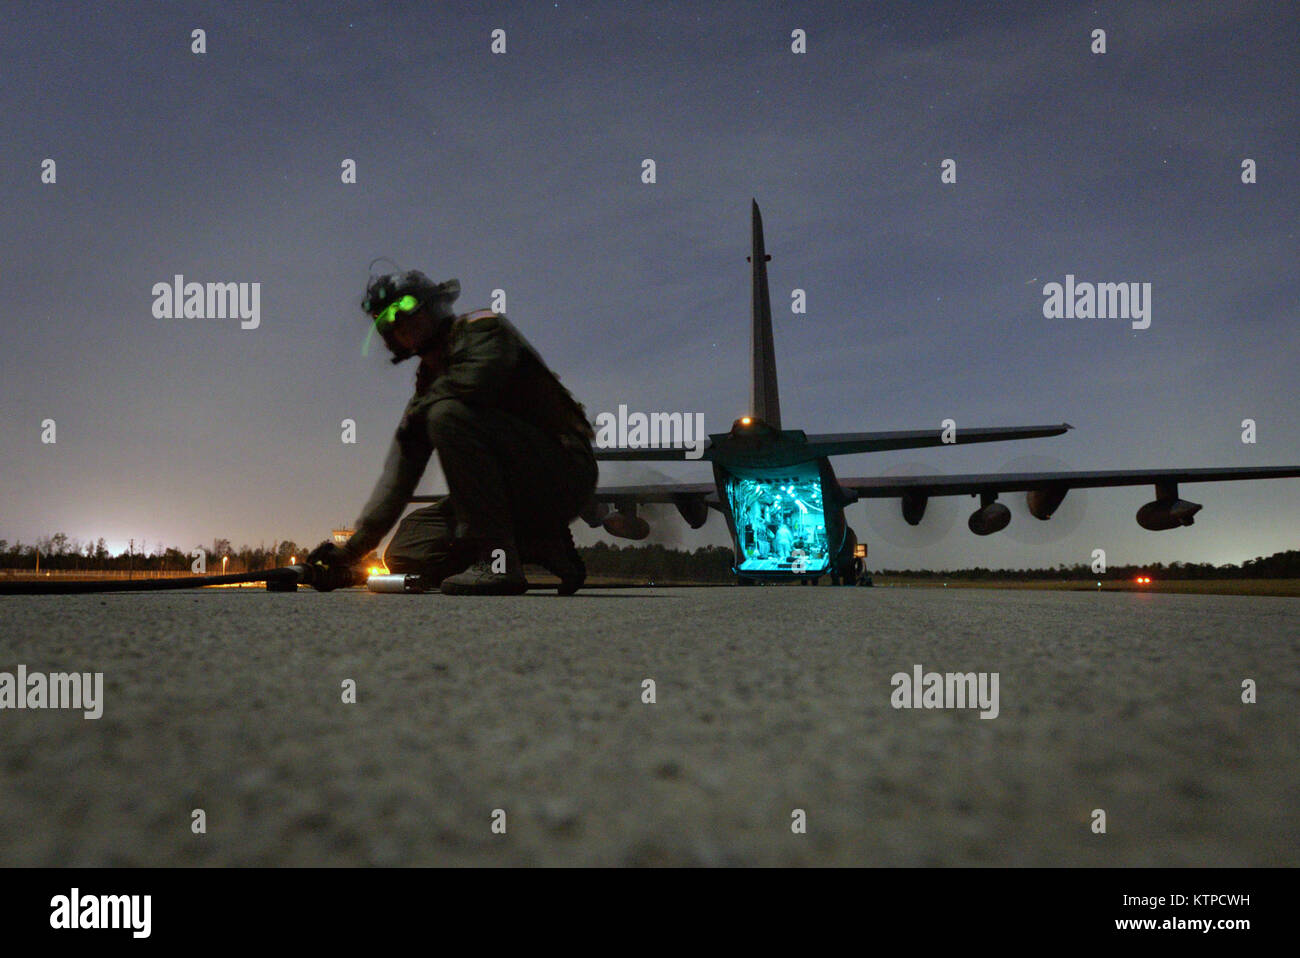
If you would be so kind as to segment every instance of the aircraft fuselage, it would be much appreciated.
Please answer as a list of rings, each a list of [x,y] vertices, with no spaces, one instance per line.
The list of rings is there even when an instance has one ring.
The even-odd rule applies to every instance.
[[[711,436],[711,452],[720,508],[726,520],[735,553],[734,571],[743,581],[806,580],[829,574],[834,579],[856,580],[860,565],[853,554],[857,539],[845,519],[844,506],[852,501],[839,486],[827,456],[810,457],[805,435],[797,430],[778,431],[757,420],[742,421],[729,433]]]

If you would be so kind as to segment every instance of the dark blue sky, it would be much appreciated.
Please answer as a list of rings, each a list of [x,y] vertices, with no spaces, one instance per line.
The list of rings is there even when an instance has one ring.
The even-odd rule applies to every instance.
[[[1029,455],[1031,467],[1086,468],[1291,464],[1300,461],[1297,417],[1297,6],[1293,4],[756,3],[298,4],[15,4],[0,38],[3,347],[0,351],[0,537],[29,541],[49,533],[191,546],[214,539],[316,542],[358,513],[411,387],[412,370],[359,354],[366,326],[358,307],[370,259],[384,254],[438,278],[460,277],[464,310],[505,288],[508,313],[589,409],[703,411],[709,431],[723,431],[748,403],[748,201],[755,196],[765,216],[785,426],[819,431],[1072,422],[1078,429],[1057,439],[836,460],[840,475],[873,475],[907,466],[954,473],[997,469]],[[1072,499],[1073,521],[976,540],[963,527],[970,500],[952,501],[953,531],[906,540],[892,515],[855,505],[849,519],[872,546],[872,565],[995,566],[1084,561],[1100,546],[1113,561],[1234,561],[1299,545],[1300,482],[1185,486],[1184,495],[1207,504],[1193,528],[1152,535],[1132,521],[1151,489],[1098,490]],[[1134,332],[1124,320],[1044,320],[1042,285],[1065,278],[1153,283],[1152,327]],[[237,320],[153,318],[151,287],[179,273],[196,281],[261,282],[261,327],[242,331]],[[647,472],[607,466],[603,482],[640,481]],[[726,541],[716,514],[704,531],[679,541]],[[792,288],[807,289],[808,314],[789,313]],[[680,465],[666,474],[706,480],[707,465]],[[939,183],[944,157],[958,161],[957,185]],[[491,55],[489,32],[506,29],[508,53]],[[1257,420],[1259,443],[1242,445],[1240,421]],[[341,419],[357,420],[358,443],[340,443]],[[1258,162],[1258,184],[1239,182],[1244,157]],[[1108,53],[1091,54],[1089,32],[1106,29]],[[789,52],[794,28],[807,30],[808,54]],[[644,157],[656,159],[658,183],[640,183]],[[40,443],[43,419],[57,420],[57,444]],[[190,53],[192,29],[206,29],[207,53]],[[44,158],[57,161],[57,184],[39,182]],[[357,161],[357,184],[339,182],[344,158]]]

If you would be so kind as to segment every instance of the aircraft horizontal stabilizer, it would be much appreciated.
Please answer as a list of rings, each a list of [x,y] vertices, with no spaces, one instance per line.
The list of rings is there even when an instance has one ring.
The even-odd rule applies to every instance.
[[[938,446],[1037,438],[1061,435],[1073,427],[1066,423],[1058,424],[1017,427],[960,428],[894,431],[863,433],[816,434],[807,436],[809,457],[831,456]]]

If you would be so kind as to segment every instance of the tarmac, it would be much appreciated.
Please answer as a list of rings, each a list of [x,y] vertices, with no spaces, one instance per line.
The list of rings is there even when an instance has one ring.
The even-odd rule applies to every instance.
[[[1295,866],[1300,860],[1300,601],[1284,598],[941,589],[729,588],[603,590],[497,598],[211,589],[188,592],[0,598],[0,672],[103,672],[103,717],[90,721],[75,709],[0,709],[0,865],[138,866],[473,865]],[[998,673],[997,718],[973,708],[893,708],[894,674],[922,671]],[[1242,703],[1245,679],[1257,683],[1257,703]],[[355,703],[344,702],[346,680],[355,682]]]

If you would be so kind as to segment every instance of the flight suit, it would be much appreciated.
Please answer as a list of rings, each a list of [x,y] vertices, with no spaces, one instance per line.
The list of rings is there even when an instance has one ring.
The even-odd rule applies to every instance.
[[[387,455],[382,473],[346,547],[359,556],[376,547],[404,510],[435,449],[448,484],[450,495],[403,518],[384,555],[390,572],[425,574],[435,581],[466,569],[475,559],[475,548],[483,543],[516,542],[525,562],[536,543],[570,542],[568,527],[595,490],[597,469],[591,442],[595,435],[582,408],[505,316],[484,310],[454,318],[444,343],[420,368],[415,389]]]

